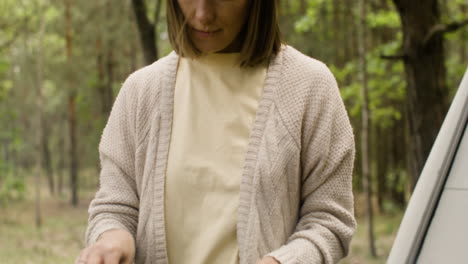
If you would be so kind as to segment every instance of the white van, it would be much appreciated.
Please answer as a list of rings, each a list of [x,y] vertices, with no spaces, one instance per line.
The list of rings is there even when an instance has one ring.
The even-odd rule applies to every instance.
[[[388,259],[388,264],[411,264],[415,263],[434,264],[468,263],[468,130],[467,126],[468,116],[468,70],[467,70],[439,133],[407,207],[396,238]]]

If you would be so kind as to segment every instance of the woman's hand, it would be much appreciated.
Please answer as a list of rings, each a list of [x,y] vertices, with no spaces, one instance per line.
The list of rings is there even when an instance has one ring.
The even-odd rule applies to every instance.
[[[135,252],[135,243],[131,234],[124,230],[114,229],[105,232],[101,234],[97,242],[82,250],[75,262],[75,264],[129,264],[133,263]]]
[[[255,264],[280,264],[280,262],[278,262],[275,258],[271,257],[265,257],[260,260],[256,262],[258,263]]]

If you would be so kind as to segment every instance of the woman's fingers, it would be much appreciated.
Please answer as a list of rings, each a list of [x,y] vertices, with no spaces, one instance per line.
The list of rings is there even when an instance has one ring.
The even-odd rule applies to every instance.
[[[99,251],[99,247],[93,246],[83,249],[77,260],[74,264],[105,264],[103,256],[103,252]]]
[[[108,264],[104,262],[104,259],[102,255],[98,252],[95,253],[91,252],[86,262],[86,264]],[[117,262],[116,264],[118,264]]]
[[[98,245],[94,245],[83,250],[82,252],[75,262],[75,264],[119,264],[120,260],[122,257],[122,253],[114,250],[108,249],[104,247]]]
[[[81,251],[79,257],[75,260],[75,264],[132,264],[134,253],[134,244],[133,237],[127,231],[117,230],[110,230],[103,233],[98,241]]]
[[[120,263],[121,255],[115,252],[113,253],[107,254],[104,259],[104,264],[118,264]]]
[[[86,248],[82,250],[81,251],[79,255],[75,260],[74,264],[85,264],[85,263],[87,264],[87,260],[89,253],[89,248]]]
[[[80,257],[82,256],[79,256],[75,259],[74,264],[84,264],[87,262],[85,260]]]

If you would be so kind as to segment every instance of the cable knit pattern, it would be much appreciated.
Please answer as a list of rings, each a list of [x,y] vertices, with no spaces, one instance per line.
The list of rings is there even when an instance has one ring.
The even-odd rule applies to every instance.
[[[351,126],[334,77],[324,64],[308,57],[289,46],[283,46],[281,52],[270,62],[263,92],[251,131],[241,180],[237,227],[240,264],[253,264],[265,255],[272,256],[284,264],[336,263],[348,253],[348,247],[356,225],[354,217],[351,179],[354,159],[354,139]],[[165,174],[171,131],[175,81],[178,59],[175,52],[132,74],[125,82],[114,105],[99,146],[101,162],[100,188],[89,208],[89,221],[86,237],[87,244],[94,243],[100,234],[111,229],[125,229],[134,236],[136,243],[136,264],[167,263],[164,217],[164,194]]]

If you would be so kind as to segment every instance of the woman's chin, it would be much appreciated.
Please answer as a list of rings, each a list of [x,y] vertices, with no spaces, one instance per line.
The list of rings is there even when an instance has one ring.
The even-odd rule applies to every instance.
[[[210,54],[219,52],[223,50],[223,48],[215,47],[197,47],[202,54],[207,55],[205,54]]]
[[[195,41],[195,44],[198,50],[203,54],[222,53],[233,52],[232,49],[232,43],[231,45],[223,43],[215,42],[217,43],[209,43],[209,41]]]

